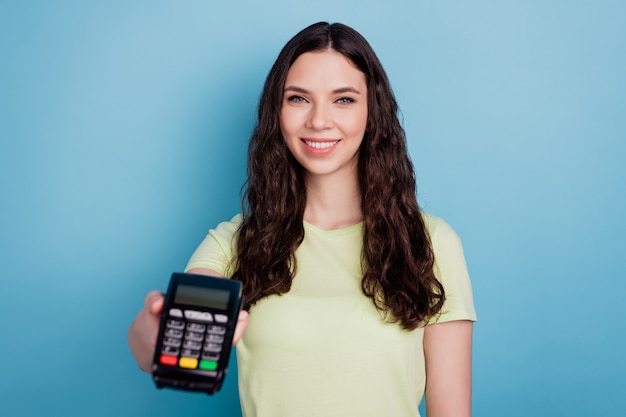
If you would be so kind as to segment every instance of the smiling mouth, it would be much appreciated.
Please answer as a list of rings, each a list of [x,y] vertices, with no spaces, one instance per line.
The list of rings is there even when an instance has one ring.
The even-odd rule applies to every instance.
[[[337,144],[339,142],[338,140],[330,141],[314,141],[303,139],[303,141],[306,145],[315,149],[325,149],[330,148]]]

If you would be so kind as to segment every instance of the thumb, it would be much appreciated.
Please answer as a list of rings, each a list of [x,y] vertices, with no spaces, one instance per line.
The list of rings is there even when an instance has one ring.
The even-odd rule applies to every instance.
[[[164,294],[159,291],[152,291],[146,296],[144,304],[146,310],[150,313],[156,315],[160,315],[162,311],[164,302]]]

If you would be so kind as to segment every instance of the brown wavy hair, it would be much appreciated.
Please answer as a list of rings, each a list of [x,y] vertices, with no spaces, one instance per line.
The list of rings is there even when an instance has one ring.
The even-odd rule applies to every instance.
[[[287,71],[302,53],[331,49],[344,55],[365,74],[368,91],[368,119],[365,135],[360,148],[358,165],[363,216],[362,291],[390,322],[399,322],[405,329],[414,329],[441,310],[445,297],[444,289],[433,273],[434,258],[429,237],[416,198],[416,185],[413,167],[407,151],[405,134],[398,117],[398,106],[384,70],[368,42],[355,30],[342,24],[320,22],[307,27],[291,39],[281,51],[267,77],[258,106],[258,120],[250,141],[248,152],[248,176],[242,198],[244,218],[238,234],[233,279],[242,280],[246,309],[267,295],[288,293],[297,268],[295,254],[304,237],[303,216],[306,203],[306,192],[303,169],[291,154],[282,137],[279,119]]]

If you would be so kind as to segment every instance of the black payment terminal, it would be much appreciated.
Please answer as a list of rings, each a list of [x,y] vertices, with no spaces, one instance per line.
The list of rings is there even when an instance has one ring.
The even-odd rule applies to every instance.
[[[227,370],[235,327],[241,305],[241,282],[232,280],[201,275],[174,273],[171,278],[163,307],[152,369],[153,378],[158,388],[166,387],[213,394],[221,388]]]

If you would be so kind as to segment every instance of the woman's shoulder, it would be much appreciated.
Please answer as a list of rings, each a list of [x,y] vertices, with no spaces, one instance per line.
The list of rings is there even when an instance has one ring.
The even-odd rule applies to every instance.
[[[223,221],[217,226],[220,227],[220,226],[227,227],[233,227],[237,228],[242,224],[243,220],[243,216],[241,213],[237,213],[229,220]]]
[[[229,240],[236,235],[243,221],[243,215],[239,213],[235,215],[229,220],[224,221],[220,222],[217,226],[209,231],[209,234],[218,237]]]
[[[427,231],[432,240],[436,237],[454,237],[458,238],[458,236],[454,230],[447,221],[440,217],[426,212],[422,212],[421,214],[425,224]]]
[[[426,213],[422,213],[425,224],[430,237],[435,260],[435,274],[445,288],[446,300],[440,315],[436,316],[429,324],[455,320],[476,320],[476,315],[473,303],[472,289],[461,240],[453,228],[443,218]]]
[[[422,215],[431,244],[436,257],[441,257],[442,253],[449,252],[462,252],[462,243],[458,234],[448,222],[442,218],[432,214],[422,212]]]
[[[227,225],[231,227],[238,227],[242,224],[243,220],[243,214],[239,213],[233,216],[230,220],[222,222],[221,224],[223,224]]]

